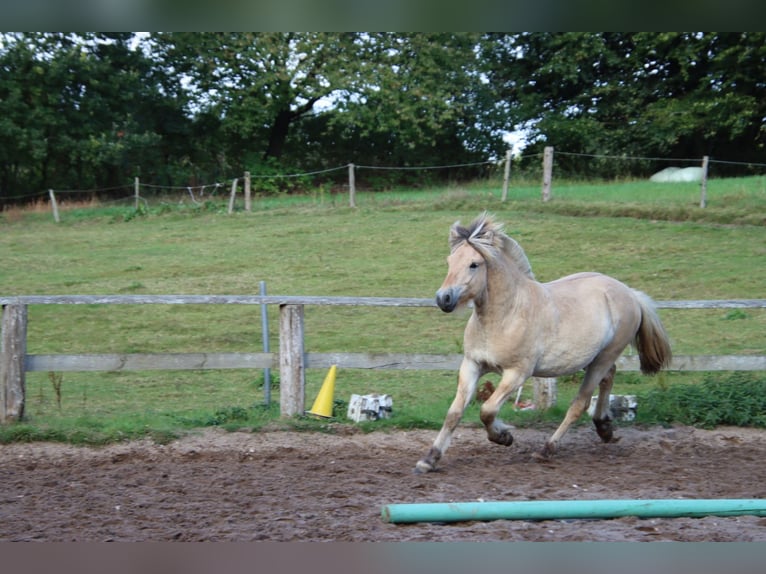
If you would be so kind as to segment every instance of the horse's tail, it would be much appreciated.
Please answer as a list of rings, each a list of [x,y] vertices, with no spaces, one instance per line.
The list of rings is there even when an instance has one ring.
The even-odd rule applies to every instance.
[[[649,296],[639,291],[633,290],[641,309],[642,319],[635,340],[635,345],[639,356],[641,372],[648,375],[655,374],[670,365],[672,357],[672,353],[668,335],[658,316],[654,303]]]

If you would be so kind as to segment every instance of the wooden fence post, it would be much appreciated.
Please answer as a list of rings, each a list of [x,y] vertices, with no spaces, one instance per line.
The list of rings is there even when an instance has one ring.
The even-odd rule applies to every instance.
[[[9,304],[2,307],[0,346],[0,425],[20,421],[24,415],[25,395],[25,373],[27,326],[27,306],[22,304]]]
[[[280,346],[279,357],[280,379],[280,412],[282,416],[302,415],[305,410],[305,362],[304,339],[304,305],[281,304],[280,309]]]
[[[349,163],[348,168],[349,190],[349,203],[350,207],[354,208],[356,207],[355,198],[355,167],[353,163]]]
[[[502,196],[502,201],[506,201],[508,193],[509,185],[510,171],[511,163],[511,159],[512,149],[507,149],[504,170],[504,174]]]
[[[140,188],[139,177],[135,177],[134,180],[134,192],[135,204],[134,206],[135,210],[139,210],[140,192]]]
[[[706,205],[706,200],[707,184],[708,172],[709,156],[705,155],[703,158],[702,165],[701,188],[701,192],[700,207],[705,209]]]
[[[234,207],[235,199],[237,187],[238,179],[235,177],[232,183],[229,202],[228,207],[228,214],[232,214]]]
[[[250,172],[246,171],[244,174],[244,185],[245,207],[245,212],[251,212],[251,179]]]
[[[49,189],[49,193],[54,220],[58,224],[60,221],[58,207],[57,203],[53,189]]]
[[[265,303],[261,305],[262,344],[263,352],[267,354],[270,353],[270,345],[268,319],[268,307]],[[264,404],[268,407],[271,403],[271,369],[267,367],[263,370],[264,382]],[[267,296],[266,281],[260,281],[259,286],[259,294],[262,296]]]
[[[553,157],[553,146],[547,146],[544,148],[543,167],[542,200],[546,202],[550,200],[551,192]]]
[[[557,399],[557,378],[546,378],[532,377],[533,385],[533,402],[537,410],[546,410],[556,405]]]

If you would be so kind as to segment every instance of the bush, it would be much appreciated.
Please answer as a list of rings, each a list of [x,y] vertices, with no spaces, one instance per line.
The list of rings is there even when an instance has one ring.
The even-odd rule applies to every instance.
[[[669,424],[675,422],[705,428],[712,428],[719,425],[766,427],[766,381],[761,374],[736,372],[727,374],[721,373],[711,373],[706,375],[701,383],[656,389],[639,398],[639,419],[643,422]]]

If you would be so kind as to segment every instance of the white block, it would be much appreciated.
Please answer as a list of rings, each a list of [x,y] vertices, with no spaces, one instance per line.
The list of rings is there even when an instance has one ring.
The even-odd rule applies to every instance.
[[[637,407],[636,395],[615,395],[609,394],[609,401],[610,415],[612,420],[617,420],[630,421],[635,419]],[[588,413],[592,418],[595,412],[598,397],[592,397]]]
[[[391,416],[393,401],[391,396],[386,394],[376,394],[360,395],[352,394],[349,403],[347,417],[357,422],[383,419]]]

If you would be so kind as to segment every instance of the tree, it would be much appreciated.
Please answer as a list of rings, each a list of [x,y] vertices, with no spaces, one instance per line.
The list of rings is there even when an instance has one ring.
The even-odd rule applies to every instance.
[[[4,35],[0,52],[0,188],[0,195],[21,197],[48,188],[80,189],[126,185],[130,177],[142,169],[156,173],[163,171],[161,150],[169,150],[174,144],[173,134],[184,131],[186,119],[172,92],[173,77],[161,77],[142,52],[132,47],[133,34],[30,34]],[[177,157],[166,157],[166,161],[177,164]]]
[[[24,42],[18,42],[17,38],[6,35],[3,38],[3,50],[0,56],[0,199],[13,195],[20,197],[27,194],[18,188],[31,177],[30,172],[32,165],[37,165],[46,154],[45,135],[46,125],[55,121],[40,104],[45,96],[45,91],[40,89],[38,81],[44,74],[44,69],[35,64],[34,50]]]
[[[377,159],[390,165],[405,165],[430,161],[469,161],[472,154],[485,159],[495,150],[500,138],[480,130],[476,124],[477,116],[476,101],[481,82],[477,69],[475,47],[479,35],[445,33],[423,34],[381,34],[369,34],[368,41],[372,58],[366,76],[357,89],[338,101],[338,112],[332,121],[352,140],[361,143],[366,141],[377,142],[387,155]]]
[[[369,183],[378,187],[393,183],[412,185],[474,178],[487,172],[484,163],[493,155],[503,154],[501,134],[490,132],[477,124],[477,102],[483,85],[477,73],[475,47],[478,36],[474,34],[381,34],[365,34],[367,66],[354,91],[345,90],[335,95],[333,108],[308,118],[298,126],[289,141],[291,153],[300,154],[309,165],[329,168],[349,162],[370,166],[454,166],[474,163],[481,164],[425,171],[417,170],[408,171],[368,170],[358,172],[357,183]]]
[[[530,141],[529,150],[535,150],[546,143],[567,151],[590,154],[623,154],[636,156],[695,157],[716,152],[737,155],[763,151],[764,139],[766,57],[763,33],[532,33],[528,34],[489,34],[483,38],[481,50],[485,73],[500,105],[487,111],[490,122],[507,121],[516,128],[529,128]]]
[[[662,81],[655,80],[656,97],[645,110],[644,116],[651,125],[664,133],[666,147],[675,147],[674,152],[697,155],[716,154],[744,160],[758,158],[762,161],[766,143],[766,47],[766,33],[699,33],[691,35],[662,35],[654,39],[656,48],[644,57],[647,68],[653,62]],[[671,65],[662,65],[657,63],[657,56],[663,56]]]
[[[234,33],[230,34],[171,34],[160,34],[153,38],[165,66],[187,75],[202,112],[219,118],[227,140],[226,148],[235,163],[250,164],[286,159],[292,165],[305,165],[308,157],[321,162],[376,161],[392,165],[453,155],[465,162],[466,145],[475,147],[481,153],[486,153],[487,140],[475,137],[475,112],[470,105],[471,85],[476,82],[474,47],[478,36],[469,34]],[[321,159],[305,151],[315,147],[322,149]]]
[[[164,66],[188,77],[190,89],[197,100],[199,111],[219,117],[223,131],[235,141],[227,148],[242,158],[258,153],[265,160],[281,158],[291,125],[312,113],[315,103],[354,83],[364,65],[364,58],[351,58],[362,46],[359,34],[345,33],[168,33],[152,36]]]

